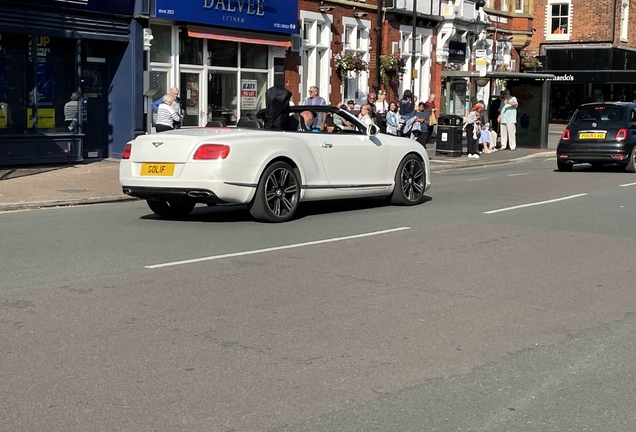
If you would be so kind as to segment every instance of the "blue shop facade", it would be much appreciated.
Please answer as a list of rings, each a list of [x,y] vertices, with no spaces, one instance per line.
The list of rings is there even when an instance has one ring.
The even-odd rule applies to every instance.
[[[142,82],[143,76],[143,24],[132,17],[139,15],[143,0],[80,0],[71,2],[58,0],[32,0],[10,1],[0,0],[0,126],[0,165],[7,165],[73,162],[94,158],[117,157],[128,141],[144,131]],[[73,125],[65,117],[65,106],[73,94],[77,95],[79,108],[76,121]]]

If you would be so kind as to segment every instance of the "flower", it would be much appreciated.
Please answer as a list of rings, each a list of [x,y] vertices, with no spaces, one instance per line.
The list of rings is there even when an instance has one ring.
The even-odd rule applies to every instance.
[[[336,69],[342,80],[347,76],[347,74],[352,71],[357,72],[368,71],[368,63],[364,60],[357,54],[352,52],[347,53],[341,53],[337,54],[334,58]]]
[[[451,71],[457,71],[461,70],[461,66],[458,64],[451,62],[450,62],[445,65],[444,70]]]
[[[396,81],[402,77],[406,70],[406,62],[403,58],[396,54],[389,55],[384,55],[380,56],[380,74],[382,82],[386,85]]]
[[[537,57],[525,54],[522,54],[520,58],[520,65],[523,70],[535,70],[539,69],[543,67],[542,63]]]
[[[503,65],[497,68],[496,71],[501,72],[505,72],[509,71],[509,65],[507,64],[503,64]]]

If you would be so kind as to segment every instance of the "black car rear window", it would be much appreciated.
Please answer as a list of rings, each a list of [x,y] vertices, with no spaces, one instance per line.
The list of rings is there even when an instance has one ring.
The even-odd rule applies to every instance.
[[[584,122],[588,121],[605,122],[620,122],[624,121],[625,113],[625,108],[618,106],[602,106],[588,107],[582,108],[575,113],[574,122]]]

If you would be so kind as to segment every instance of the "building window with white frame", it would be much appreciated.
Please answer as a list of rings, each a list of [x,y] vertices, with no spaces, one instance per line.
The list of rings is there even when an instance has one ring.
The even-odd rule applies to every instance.
[[[306,11],[301,11],[302,28],[304,41],[301,61],[302,67],[302,77],[300,87],[301,98],[299,102],[302,103],[309,95],[309,87],[316,86],[319,90],[319,94],[328,101],[329,89],[331,52],[330,48],[331,40],[331,25],[330,16]]]
[[[519,13],[523,13],[524,11],[524,0],[515,0],[515,12]]]
[[[369,20],[365,20],[343,17],[343,35],[342,54],[354,54],[368,64],[370,57],[370,42],[369,35],[371,23]],[[343,101],[353,99],[359,105],[366,103],[369,85],[368,69],[367,71],[357,72],[351,71],[347,73],[343,80]]]
[[[430,93],[430,70],[432,62],[430,58],[432,49],[432,30],[418,28],[418,32],[414,39],[412,36],[412,28],[409,26],[400,26],[402,48],[401,53],[406,63],[406,72],[403,76],[398,91],[401,96],[406,89],[410,89],[413,81],[412,71],[417,70],[417,76],[414,81],[414,95],[418,97],[418,100],[425,101]]]
[[[546,39],[551,40],[566,40],[570,38],[571,30],[571,26],[572,6],[571,1],[555,0],[549,0],[546,6]]]

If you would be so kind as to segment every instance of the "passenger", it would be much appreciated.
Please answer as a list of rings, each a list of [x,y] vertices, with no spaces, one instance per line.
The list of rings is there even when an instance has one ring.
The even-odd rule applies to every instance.
[[[369,125],[374,124],[372,119],[371,116],[371,108],[369,104],[363,104],[358,115],[359,120],[366,126],[368,127]]]
[[[313,112],[305,110],[307,111],[302,111],[300,114],[302,117],[305,123],[305,130],[311,132],[321,132],[321,129],[318,128],[313,126],[314,124],[314,117]]]

